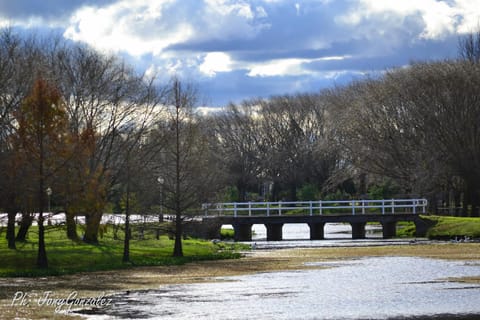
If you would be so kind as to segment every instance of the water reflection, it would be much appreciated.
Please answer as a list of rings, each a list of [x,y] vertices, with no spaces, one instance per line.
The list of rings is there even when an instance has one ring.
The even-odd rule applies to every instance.
[[[382,229],[380,225],[370,224],[366,226],[366,233],[367,239],[362,239],[352,240],[351,227],[349,224],[335,223],[329,223],[325,225],[325,240],[309,240],[309,228],[307,224],[284,224],[283,229],[283,241],[266,241],[266,230],[264,225],[257,224],[252,227],[253,234],[252,238],[252,242],[245,242],[252,245],[256,249],[269,249],[292,248],[325,247],[333,247],[372,246],[395,245],[402,245],[414,243],[425,243],[430,241],[423,239],[382,239]]]
[[[310,232],[308,224],[285,224],[282,229],[284,240],[306,240],[310,239]],[[324,229],[325,239],[352,239],[350,224],[336,223],[326,223]],[[368,224],[365,229],[366,231],[366,236],[369,238],[377,239],[382,237],[382,227],[378,224]],[[255,224],[252,228],[253,233],[252,238],[253,241],[262,241],[266,240],[266,229],[264,225],[259,224]]]
[[[115,296],[115,304],[109,308],[97,311],[96,315],[88,315],[92,319],[124,319],[128,318],[159,319],[356,319],[425,318],[446,317],[449,313],[454,319],[480,316],[480,307],[477,300],[480,295],[480,286],[449,281],[448,278],[464,276],[480,276],[480,265],[474,263],[405,257],[379,257],[354,260],[326,262],[311,262],[320,269],[296,271],[263,273],[246,276],[219,278],[210,283],[173,285],[163,287],[159,290],[132,292]]]

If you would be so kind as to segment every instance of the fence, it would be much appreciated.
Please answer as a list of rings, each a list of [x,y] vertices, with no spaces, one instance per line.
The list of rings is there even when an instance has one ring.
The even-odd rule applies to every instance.
[[[415,214],[426,213],[426,208],[428,203],[426,199],[391,199],[387,200],[360,200],[320,201],[274,202],[242,202],[220,203],[208,203],[202,205],[205,216],[217,215],[218,216],[226,216],[233,215],[234,217],[248,215],[248,216],[257,215],[280,215],[287,214],[291,215],[300,214],[316,215],[331,214],[384,214],[407,213]]]

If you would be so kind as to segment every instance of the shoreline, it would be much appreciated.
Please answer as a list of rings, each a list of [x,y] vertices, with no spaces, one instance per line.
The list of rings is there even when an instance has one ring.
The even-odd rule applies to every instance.
[[[244,258],[229,260],[200,261],[178,266],[137,267],[129,269],[84,273],[53,277],[29,278],[0,278],[0,313],[7,319],[19,318],[32,319],[54,318],[59,319],[85,319],[79,315],[55,313],[55,305],[40,304],[47,292],[52,301],[68,298],[74,291],[77,297],[86,299],[99,297],[127,291],[153,289],[158,289],[165,285],[187,283],[209,282],[220,281],[215,278],[266,272],[272,272],[286,270],[298,270],[318,267],[306,266],[307,262],[355,259],[366,257],[391,256],[410,256],[439,259],[447,259],[480,261],[480,243],[431,243],[427,244],[411,244],[376,246],[335,247],[293,248],[279,249],[263,249],[244,252]],[[480,276],[471,278],[451,280],[473,283],[480,283]],[[20,299],[14,300],[18,292],[22,292],[25,297],[22,305]]]

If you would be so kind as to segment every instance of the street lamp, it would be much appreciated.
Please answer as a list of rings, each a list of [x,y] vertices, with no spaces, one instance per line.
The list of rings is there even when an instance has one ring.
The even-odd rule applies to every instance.
[[[50,214],[51,210],[51,196],[53,191],[52,190],[50,187],[47,187],[45,191],[48,197],[48,211]]]
[[[163,177],[159,177],[158,176],[157,181],[160,185],[160,215],[159,220],[162,219],[163,221],[163,185],[165,181]]]
[[[162,223],[163,221],[163,190],[164,178],[158,176],[157,181],[160,185],[160,208],[159,223]],[[160,228],[157,228],[156,235],[156,236],[157,241],[160,237]]]

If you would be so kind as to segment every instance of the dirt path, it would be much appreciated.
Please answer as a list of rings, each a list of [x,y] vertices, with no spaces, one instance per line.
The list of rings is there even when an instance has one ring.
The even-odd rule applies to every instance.
[[[0,278],[0,319],[73,319],[81,317],[55,313],[55,299],[65,299],[69,297],[98,299],[107,299],[108,294],[127,290],[154,289],[169,284],[215,281],[215,277],[247,274],[280,270],[287,270],[307,268],[303,263],[315,261],[347,259],[360,257],[375,256],[414,256],[447,259],[476,260],[480,260],[480,244],[437,244],[433,245],[410,245],[375,247],[333,248],[294,249],[272,250],[259,250],[247,253],[245,257],[237,260],[207,261],[187,264],[182,266],[156,267],[140,267],[131,269],[101,272],[83,273],[65,276],[37,278]],[[480,276],[463,280],[480,283]]]

